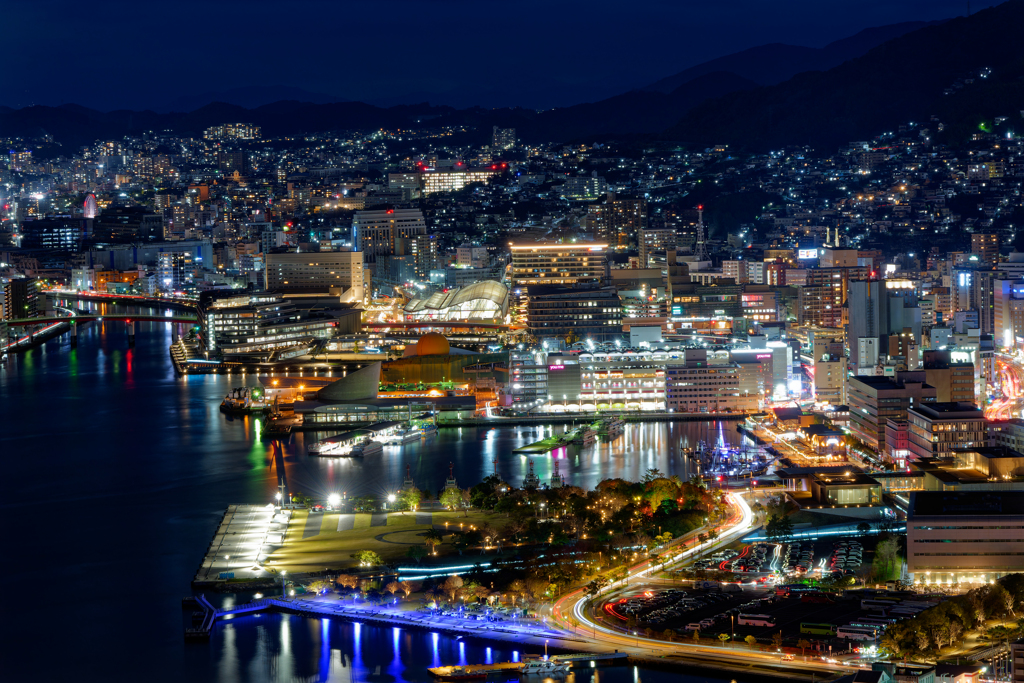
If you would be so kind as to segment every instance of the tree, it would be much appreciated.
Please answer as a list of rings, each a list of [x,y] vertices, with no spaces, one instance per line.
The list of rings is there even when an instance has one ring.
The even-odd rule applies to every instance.
[[[776,633],[772,635],[772,644],[777,650],[781,650],[783,639],[781,631],[777,631]]]
[[[575,633],[579,626],[579,620],[574,616],[570,615],[567,619],[568,624],[572,628]]]
[[[806,639],[800,639],[796,645],[801,649],[801,655],[804,656],[806,649],[811,647],[812,644]]]
[[[697,536],[699,544],[699,554],[701,554],[703,546],[709,539],[709,534],[701,532]]]
[[[671,629],[666,629],[663,633],[664,638],[670,642],[674,642],[676,635],[677,635],[675,631]]]
[[[385,590],[393,596],[402,590],[401,584],[396,581],[391,581],[385,586]]]
[[[643,478],[643,483],[646,484],[651,482],[655,480],[664,478],[663,473],[659,469],[655,468],[651,468],[646,470]]]
[[[765,535],[770,540],[782,540],[791,536],[793,532],[793,525],[791,520],[787,517],[783,516],[771,515],[765,527]]]
[[[321,595],[326,593],[332,588],[332,583],[326,580],[318,579],[311,582],[305,585],[306,590],[316,595]]]
[[[439,501],[445,508],[452,510],[458,510],[463,504],[463,493],[460,489],[454,488],[446,488],[441,494]]]
[[[700,638],[700,631],[698,630],[694,630],[693,634],[693,638],[694,642],[699,642]]]
[[[400,588],[403,593],[407,599],[414,591],[414,587],[412,583],[408,581],[399,581]]]
[[[463,587],[464,583],[463,579],[458,576],[449,576],[442,585],[441,587],[445,595],[449,598],[449,602],[454,602],[458,594],[459,590]]]
[[[431,553],[436,555],[436,546],[441,544],[443,540],[443,534],[432,528],[424,534],[424,539],[426,544],[431,547]]]
[[[729,634],[725,633],[719,633],[718,638],[721,642],[723,646],[725,645],[727,641],[729,641],[731,637]]]
[[[423,546],[416,545],[408,548],[405,555],[418,563],[427,555],[427,551]]]
[[[358,586],[359,580],[355,575],[349,574],[340,574],[335,578],[335,582],[343,587],[353,589]]]
[[[350,556],[359,562],[360,566],[369,566],[371,567],[383,564],[383,560],[376,552],[369,550],[364,550]]]
[[[753,648],[758,642],[757,638],[752,635],[748,635],[744,640],[750,648]]]
[[[422,492],[417,488],[413,486],[402,490],[399,495],[399,499],[405,509],[415,511],[423,498]]]
[[[595,597],[597,595],[608,585],[609,581],[603,577],[599,577],[591,581],[590,581],[586,588],[587,592],[591,597]]]
[[[870,532],[871,527],[868,522],[860,522],[857,526],[857,530],[859,534],[864,535]]]
[[[645,627],[643,631],[645,635],[645,637],[649,639],[652,637],[653,633],[653,629],[650,627]]]

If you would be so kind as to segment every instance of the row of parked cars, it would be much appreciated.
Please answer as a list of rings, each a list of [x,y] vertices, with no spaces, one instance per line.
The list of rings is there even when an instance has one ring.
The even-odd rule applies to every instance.
[[[830,559],[830,568],[833,573],[838,573],[848,575],[854,574],[856,570],[861,567],[863,550],[862,544],[859,541],[852,540],[848,541],[841,541],[836,543]]]
[[[639,622],[652,625],[660,625],[666,622],[674,621],[693,611],[728,600],[727,595],[712,593],[688,593],[670,589],[648,597],[638,596],[627,601],[623,606],[615,608],[622,614],[635,614]]]
[[[805,573],[809,571],[813,568],[814,556],[814,543],[806,542],[808,543],[795,543],[787,545],[784,549],[782,555],[783,561],[782,565],[787,572]]]
[[[705,630],[713,626],[720,621],[728,620],[732,617],[745,613],[756,613],[760,611],[764,605],[772,603],[775,599],[771,596],[766,596],[726,610],[712,617],[706,618],[698,622],[689,623],[686,627],[687,631]]]

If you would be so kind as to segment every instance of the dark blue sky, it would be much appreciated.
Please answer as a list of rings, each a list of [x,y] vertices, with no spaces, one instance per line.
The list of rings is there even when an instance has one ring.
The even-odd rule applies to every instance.
[[[237,88],[289,86],[342,98],[369,101],[425,100],[543,107],[596,99],[639,87],[703,61],[758,45],[777,42],[818,47],[868,27],[918,20],[936,20],[966,14],[967,0],[630,0],[373,0],[354,2],[343,0],[95,0],[85,3],[62,0],[34,0],[5,2],[3,71],[0,104],[11,106],[73,102],[100,109],[165,107],[188,96]],[[999,2],[971,0],[973,12]]]

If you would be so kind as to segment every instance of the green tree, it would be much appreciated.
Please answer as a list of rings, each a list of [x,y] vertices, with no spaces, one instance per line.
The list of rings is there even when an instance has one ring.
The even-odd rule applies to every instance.
[[[677,634],[674,630],[670,629],[666,629],[663,633],[664,638],[670,642],[674,642]]]
[[[463,504],[463,492],[456,488],[447,488],[442,493],[439,500],[442,505],[448,509],[453,510],[458,510]]]
[[[424,534],[424,538],[426,545],[430,546],[433,554],[436,554],[436,547],[442,543],[443,539],[442,534],[435,529],[431,528]]]
[[[418,563],[428,554],[427,550],[424,547],[417,545],[408,548],[405,555]]]
[[[694,642],[699,642],[700,640],[700,631],[698,630],[694,630],[693,634],[693,638]]]
[[[422,500],[423,496],[422,492],[417,487],[411,487],[402,490],[399,495],[399,499],[401,503],[406,510],[411,510],[415,511]]]
[[[663,474],[659,469],[655,468],[651,468],[646,470],[643,478],[643,483],[647,484],[657,479],[665,478]]]
[[[360,566],[377,566],[383,564],[383,560],[376,552],[369,550],[363,550],[356,553],[351,556],[359,562]]]
[[[758,641],[756,637],[752,635],[748,635],[744,640],[751,649],[756,645],[757,645]]]
[[[800,639],[796,645],[801,648],[801,655],[804,656],[806,649],[811,647],[812,645],[808,640],[804,639]]]
[[[725,633],[719,633],[718,638],[721,642],[723,646],[725,645],[727,641],[729,641],[731,637],[729,634]]]

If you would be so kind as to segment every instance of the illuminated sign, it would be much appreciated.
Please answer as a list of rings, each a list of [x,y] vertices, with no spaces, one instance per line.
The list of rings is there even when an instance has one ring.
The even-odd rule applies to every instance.
[[[798,249],[798,259],[813,259],[818,258],[818,249]]]
[[[551,365],[547,368],[550,370],[560,370],[564,369],[564,365]]]
[[[766,359],[770,359],[772,358],[772,354],[768,353],[770,354],[758,354],[754,357],[759,360]]]

